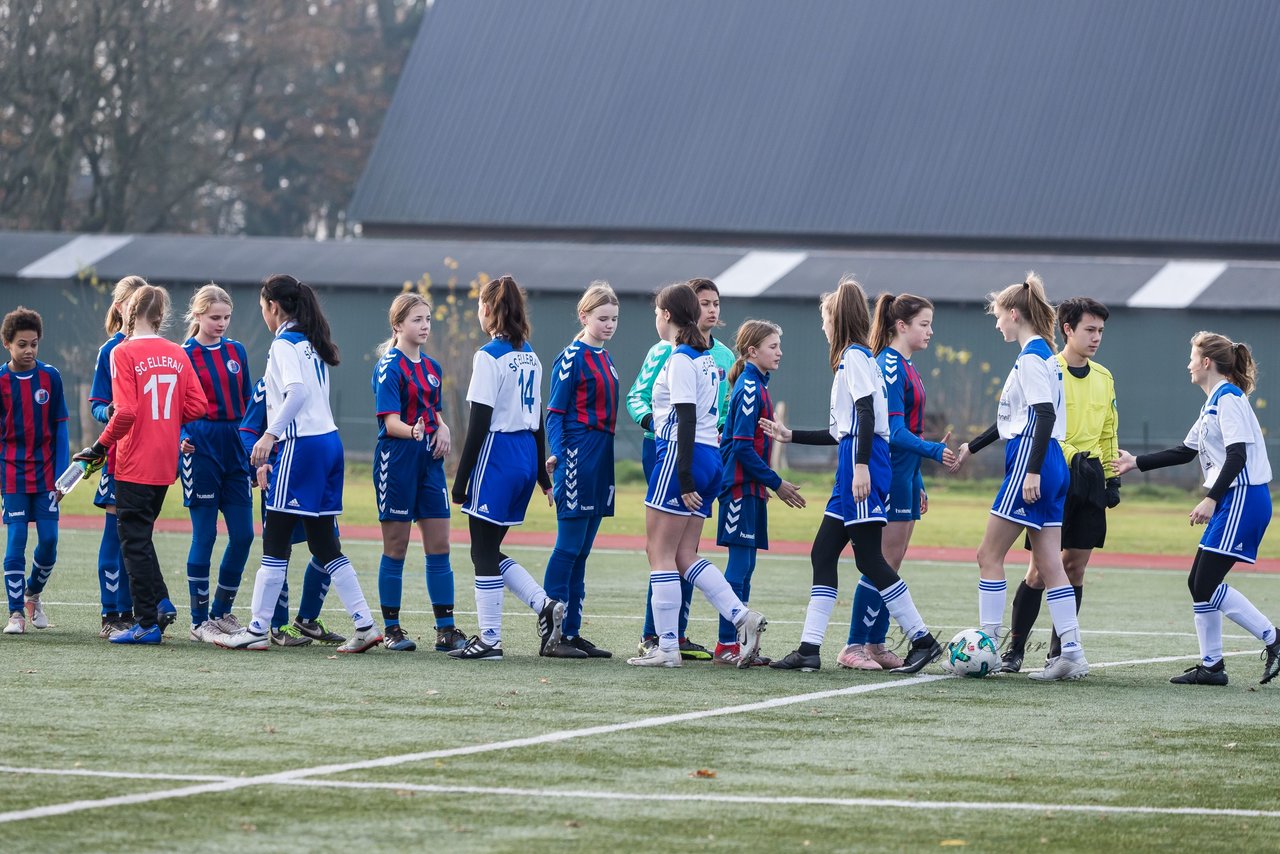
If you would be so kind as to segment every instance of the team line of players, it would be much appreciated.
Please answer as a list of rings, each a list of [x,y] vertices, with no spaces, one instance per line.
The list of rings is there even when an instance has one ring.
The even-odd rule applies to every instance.
[[[839,556],[850,543],[859,572],[848,643],[836,659],[841,668],[916,673],[943,653],[898,573],[915,523],[928,510],[920,464],[927,457],[958,473],[968,457],[1000,438],[1006,441],[1005,471],[979,552],[979,618],[985,632],[1006,642],[1002,671],[1019,672],[1043,596],[1054,626],[1050,656],[1035,680],[1075,680],[1088,674],[1077,616],[1090,552],[1105,542],[1106,510],[1119,504],[1119,475],[1199,459],[1208,493],[1190,514],[1191,524],[1207,524],[1188,579],[1202,660],[1172,682],[1225,685],[1220,618],[1226,615],[1265,644],[1264,684],[1280,670],[1276,627],[1224,579],[1236,561],[1253,562],[1271,515],[1269,461],[1249,396],[1257,375],[1249,347],[1210,332],[1194,336],[1187,371],[1208,398],[1183,445],[1139,458],[1117,448],[1115,386],[1095,360],[1108,309],[1088,297],[1051,305],[1037,276],[991,294],[988,309],[1005,341],[1020,347],[991,428],[956,449],[924,439],[924,385],[911,357],[930,345],[933,306],[920,296],[882,294],[871,309],[860,285],[848,276],[819,303],[833,377],[827,430],[791,430],[774,419],[768,383],[781,361],[781,328],[764,320],[741,325],[732,351],[711,334],[719,322],[719,289],[707,278],[666,287],[654,300],[658,343],[650,350],[625,403],[645,432],[646,520],[650,583],[642,641],[631,665],[672,667],[698,657],[733,666],[815,671],[837,593]],[[232,298],[215,284],[200,288],[190,302],[188,339],[181,349],[159,336],[171,314],[167,292],[133,275],[116,284],[90,398],[94,417],[106,425],[97,442],[72,458],[90,471],[103,467],[94,502],[107,511],[99,557],[103,637],[117,644],[156,644],[177,616],[151,542],[154,522],[177,472],[194,529],[187,567],[193,639],[236,650],[333,642],[343,652],[415,649],[398,618],[411,527],[421,530],[438,650],[462,660],[502,659],[502,593],[508,588],[537,614],[541,655],[562,658],[612,657],[581,634],[587,560],[602,519],[614,514],[613,442],[620,402],[619,378],[606,347],[618,326],[618,298],[605,282],[592,283],[577,305],[581,331],[553,362],[545,417],[540,396],[543,366],[531,346],[524,293],[509,275],[482,285],[476,312],[491,341],[474,354],[469,423],[454,484],[447,488],[443,462],[452,445],[442,406],[440,365],[421,350],[431,333],[432,306],[416,293],[395,298],[372,382],[379,428],[373,475],[384,545],[377,585],[384,631],[378,628],[338,536],[344,454],[329,404],[328,369],[340,360],[315,292],[290,275],[265,279],[259,296],[263,320],[274,336],[263,378],[253,387],[244,346],[227,337]],[[38,313],[20,308],[4,318],[3,337],[12,359],[0,371],[8,635],[49,625],[40,597],[56,560],[58,500],[53,478],[67,464],[66,407],[57,370],[35,359],[43,329]],[[774,441],[836,446],[836,479],[812,547],[813,583],[799,648],[774,661],[759,653],[766,619],[748,606],[757,550],[767,548],[770,492],[792,507],[806,506],[799,489],[769,467]],[[559,532],[541,584],[501,549],[507,529],[520,523],[536,486],[556,509]],[[479,632],[468,638],[455,624],[448,534],[451,498],[469,518]],[[251,484],[262,488],[263,550],[247,626],[231,613],[253,538]],[[686,626],[695,587],[722,616],[714,653],[688,639]],[[1005,556],[1024,533],[1032,556],[1004,636]],[[310,554],[296,618],[289,620],[286,572],[293,544],[306,540]],[[704,520],[719,499],[716,543],[729,551],[724,573],[698,554]],[[354,621],[350,638],[331,632],[318,617],[331,585]],[[210,570],[220,512],[229,534],[215,582]],[[910,643],[902,657],[885,644],[891,616]],[[29,579],[24,572],[28,523],[39,536]]]

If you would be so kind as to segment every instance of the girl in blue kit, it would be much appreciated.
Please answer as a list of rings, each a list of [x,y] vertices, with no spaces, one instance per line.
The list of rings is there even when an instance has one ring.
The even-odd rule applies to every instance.
[[[940,442],[923,440],[925,392],[923,382],[911,359],[914,354],[928,347],[932,334],[933,305],[929,300],[908,294],[881,294],[874,306],[870,344],[882,374],[886,390],[890,437],[891,476],[888,509],[882,544],[885,560],[899,573],[916,522],[927,510],[927,498],[921,473],[922,461],[927,458],[950,466],[956,459],[946,445],[947,436]],[[890,617],[874,584],[864,577],[855,588],[848,645],[836,659],[839,666],[850,669],[889,670],[902,666],[903,659],[885,646]]]
[[[545,570],[544,586],[549,596],[567,602],[562,642],[547,653],[561,657],[612,657],[612,653],[599,647],[580,635],[585,588],[586,563],[602,519],[614,515],[614,438],[619,402],[619,378],[605,345],[617,330],[619,302],[608,282],[592,282],[578,303],[578,318],[583,329],[553,364],[546,426],[550,453],[545,466],[554,479],[553,493],[557,510],[558,528],[556,544]]]
[[[328,575],[356,629],[336,651],[343,653],[363,653],[383,641],[349,559],[343,554],[332,518],[341,514],[344,476],[344,453],[329,401],[329,368],[338,364],[340,356],[314,290],[290,275],[276,274],[265,279],[259,295],[263,320],[274,336],[264,374],[268,420],[267,429],[251,450],[250,462],[256,469],[265,465],[279,444],[277,463],[269,467],[262,544],[262,563],[255,578],[251,621],[243,630],[215,642],[228,649],[267,650],[273,614],[287,573],[295,525],[303,524],[312,556]]]
[[[416,293],[403,293],[393,300],[388,317],[393,336],[384,346],[371,378],[379,427],[373,475],[383,539],[383,551],[379,572],[379,596],[385,627],[385,648],[394,651],[414,651],[417,644],[406,635],[399,621],[403,584],[403,571],[412,525],[417,522],[424,546],[426,584],[436,623],[435,650],[446,652],[463,647],[468,639],[454,624],[454,588],[449,539],[449,498],[445,483],[444,460],[450,449],[450,432],[442,417],[442,372],[439,364],[421,351],[431,332],[431,305]]]
[[[894,672],[914,674],[941,655],[943,650],[925,624],[904,581],[885,560],[881,545],[891,473],[887,403],[883,378],[868,345],[870,319],[865,294],[856,279],[845,276],[834,292],[824,295],[821,302],[822,329],[829,343],[829,361],[833,376],[828,430],[793,431],[772,420],[761,421],[764,429],[780,442],[838,446],[835,483],[811,550],[813,583],[799,648],[770,664],[772,668],[810,672],[821,668],[820,650],[838,592],[838,560],[845,546],[852,543],[857,569],[874,585],[912,645],[905,660]]]
[[[1089,673],[1080,636],[1074,593],[1061,561],[1061,528],[1070,473],[1060,446],[1066,435],[1065,400],[1060,364],[1055,355],[1055,311],[1038,276],[1029,272],[1023,282],[1010,285],[989,298],[988,312],[996,316],[996,327],[1007,343],[1017,343],[1021,350],[1001,392],[996,423],[960,448],[953,470],[958,470],[969,456],[999,438],[1007,440],[1004,479],[991,509],[984,537],[977,556],[980,571],[979,613],[982,630],[997,641],[1006,601],[1005,556],[1025,530],[1046,585],[1046,600],[1062,645],[1062,654],[1029,677],[1041,681],[1076,680]]]
[[[288,585],[286,577],[271,622],[271,641],[277,645],[289,647],[308,645],[314,641],[324,645],[339,645],[347,638],[330,630],[318,619],[330,585],[329,577],[312,556],[305,569],[301,598],[295,620],[291,624],[288,615]],[[264,379],[259,379],[249,400],[239,429],[242,446],[247,465],[254,445],[267,429],[266,385]],[[253,470],[253,486],[260,489],[261,514],[264,522],[266,517],[265,494],[269,484],[269,472],[278,460],[278,452],[273,452],[265,464]],[[306,527],[299,521],[295,526],[291,542],[295,545],[306,542]],[[335,535],[339,534],[335,517]]]
[[[482,284],[478,294],[477,317],[493,339],[476,353],[467,398],[471,406],[468,429],[451,496],[469,518],[479,631],[464,647],[448,653],[459,660],[501,660],[503,656],[501,624],[503,589],[508,588],[537,614],[541,655],[557,654],[553,648],[561,644],[565,603],[548,596],[527,570],[500,550],[508,528],[522,523],[536,483],[552,505],[550,480],[545,467],[545,439],[541,408],[541,364],[529,341],[530,331],[525,293],[509,275]]]
[[[1224,583],[1226,576],[1237,561],[1253,564],[1273,511],[1269,487],[1272,476],[1264,436],[1248,397],[1256,385],[1256,367],[1249,347],[1215,333],[1199,332],[1191,340],[1191,354],[1187,368],[1192,383],[1200,387],[1208,399],[1181,446],[1140,456],[1121,451],[1115,468],[1117,475],[1136,469],[1146,471],[1199,459],[1207,494],[1188,516],[1192,525],[1207,524],[1188,578],[1202,661],[1170,680],[1174,684],[1227,685],[1223,656],[1222,619],[1225,615],[1265,644],[1262,685],[1280,675],[1280,642],[1275,625],[1238,590]]]
[[[787,505],[803,509],[805,502],[796,485],[782,479],[769,465],[773,441],[759,425],[760,419],[774,419],[768,384],[772,371],[777,370],[782,356],[780,327],[768,321],[747,320],[738,328],[735,343],[737,359],[726,378],[733,389],[721,439],[722,474],[720,488],[717,544],[729,549],[724,577],[743,604],[749,603],[751,578],[755,568],[757,549],[768,549],[767,510],[768,490],[773,490]],[[735,626],[722,617],[713,662],[737,667],[740,655]],[[770,659],[757,655],[750,664],[766,666]]]
[[[219,635],[233,634],[242,627],[231,611],[253,540],[249,461],[243,451],[239,429],[252,388],[245,349],[238,341],[224,337],[234,309],[228,292],[215,284],[206,284],[193,294],[186,317],[189,337],[183,345],[209,402],[207,416],[184,426],[180,474],[184,499],[192,524],[192,542],[186,564],[192,622],[190,636],[193,641],[213,642]],[[226,522],[228,537],[217,576],[216,586],[210,602],[210,568],[219,511]]]
[[[4,316],[1,337],[11,359],[0,367],[0,490],[3,494],[3,515],[7,538],[3,569],[9,617],[4,634],[23,634],[28,626],[41,630],[50,626],[40,596],[56,563],[60,497],[54,483],[69,464],[67,421],[68,415],[61,376],[57,369],[36,359],[44,327],[39,313],[21,306]],[[35,522],[37,537],[30,579],[25,578],[26,548],[29,524]]]
[[[98,573],[100,586],[101,622],[100,637],[109,640],[133,626],[133,602],[123,563],[116,519],[114,464],[115,453],[114,448],[109,452],[92,501],[106,512],[98,556]],[[89,399],[91,413],[96,421],[106,425],[113,412],[111,370],[111,352],[125,339],[123,309],[136,290],[148,283],[143,277],[130,275],[118,281],[112,290],[112,301],[106,314],[105,328],[110,338],[99,348]]]
[[[657,444],[655,464],[646,495],[646,535],[657,645],[628,660],[629,665],[651,667],[680,667],[681,661],[678,632],[682,576],[703,592],[714,608],[735,627],[740,650],[737,667],[748,667],[755,658],[767,622],[761,614],[746,608],[717,568],[697,554],[702,528],[721,485],[721,466],[717,425],[720,396],[720,371],[710,353],[710,343],[698,325],[701,310],[694,289],[685,283],[664,288],[655,301],[655,326],[659,336],[675,345],[653,386],[653,424]]]

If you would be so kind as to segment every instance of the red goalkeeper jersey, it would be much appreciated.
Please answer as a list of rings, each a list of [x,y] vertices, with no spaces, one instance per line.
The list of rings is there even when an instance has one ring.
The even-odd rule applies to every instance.
[[[136,484],[165,485],[173,483],[177,475],[181,425],[205,416],[209,404],[187,354],[177,345],[156,335],[143,335],[127,339],[111,352],[112,400],[117,409],[98,440],[107,447],[116,446],[114,476],[119,480]]]

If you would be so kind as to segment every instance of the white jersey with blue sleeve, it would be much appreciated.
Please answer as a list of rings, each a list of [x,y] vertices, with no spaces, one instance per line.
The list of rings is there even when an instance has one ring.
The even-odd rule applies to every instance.
[[[1233,483],[1232,487],[1267,484],[1272,480],[1272,474],[1260,425],[1247,396],[1239,387],[1223,379],[1214,388],[1183,443],[1188,447],[1197,451],[1206,487],[1213,487],[1226,458],[1226,448],[1232,444],[1246,443],[1246,465]]]
[[[1030,437],[1033,433],[1035,419],[1032,405],[1048,403],[1054,407],[1055,419],[1051,438],[1061,442],[1065,440],[1066,428],[1065,399],[1061,365],[1049,345],[1043,338],[1036,336],[1027,341],[1008,376],[1000,397],[997,416],[997,428],[1001,439],[1008,440],[1020,435]]]
[[[854,344],[846,348],[833,380],[830,403],[830,433],[837,441],[857,434],[857,417],[854,404],[858,400],[871,395],[874,409],[874,421],[873,432],[887,442],[890,438],[887,397],[883,376],[879,365],[868,348]]]
[[[329,396],[330,387],[327,363],[322,360],[308,339],[289,322],[280,327],[270,348],[264,376],[266,395],[268,430],[282,440],[328,434],[338,430],[331,411]],[[284,403],[286,389],[295,384],[302,384],[305,403],[288,424],[277,424]]]
[[[663,366],[653,386],[652,402],[655,437],[674,443],[677,438],[677,418],[675,404],[690,403],[695,405],[697,416],[695,443],[719,448],[718,413],[720,390],[719,369],[709,351],[700,351],[688,345],[678,345]]]
[[[541,422],[541,389],[542,367],[538,358],[527,341],[517,350],[506,338],[495,338],[476,352],[467,398],[470,403],[490,406],[493,410],[490,432],[512,433],[522,431],[537,431]]]

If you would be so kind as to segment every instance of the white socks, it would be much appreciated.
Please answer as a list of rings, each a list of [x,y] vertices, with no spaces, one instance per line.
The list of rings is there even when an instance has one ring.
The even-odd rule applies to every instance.
[[[1264,615],[1240,592],[1222,582],[1211,598],[1209,604],[1257,638],[1267,644],[1274,642],[1276,637],[1275,628],[1269,619]]]
[[[736,625],[741,621],[746,608],[726,580],[720,570],[706,560],[700,560],[687,570],[685,576],[687,580],[703,593],[710,603],[723,618]]]
[[[264,555],[260,567],[256,573],[251,607],[252,615],[248,628],[255,634],[266,635],[269,631],[274,609],[285,581],[288,563],[286,559],[272,558]]]
[[[502,600],[504,593],[504,582],[502,576],[476,576],[474,581],[479,635],[482,641],[491,647],[501,641],[502,621]]]
[[[1201,663],[1205,666],[1213,666],[1223,659],[1222,625],[1222,612],[1207,602],[1193,603],[1194,622],[1202,658]]]
[[[373,619],[354,569],[345,556],[340,556],[324,566],[324,571],[331,577],[331,589],[336,591],[357,630],[364,630],[373,626]]]
[[[1073,659],[1083,656],[1083,649],[1081,644],[1074,588],[1069,583],[1058,587],[1046,589],[1045,598],[1056,631],[1059,637],[1063,656]]]
[[[650,582],[652,590],[651,601],[655,629],[658,635],[659,648],[666,652],[678,652],[679,647],[678,630],[678,619],[683,597],[681,592],[680,575],[675,569],[670,570],[651,571]]]
[[[500,567],[501,578],[508,589],[535,612],[540,612],[545,605],[548,598],[545,591],[522,566],[513,559],[507,558],[501,562]]]
[[[880,595],[894,620],[899,624],[907,638],[913,641],[926,635],[928,631],[922,617],[915,606],[906,584],[901,580],[882,591]]]
[[[812,585],[811,590],[811,596],[807,610],[801,637],[801,642],[820,646],[823,642],[827,628],[835,603],[837,595],[836,588],[823,585]]]
[[[979,616],[982,630],[999,642],[998,632],[1001,624],[1005,608],[1007,584],[1004,579],[991,580],[979,578]]]

